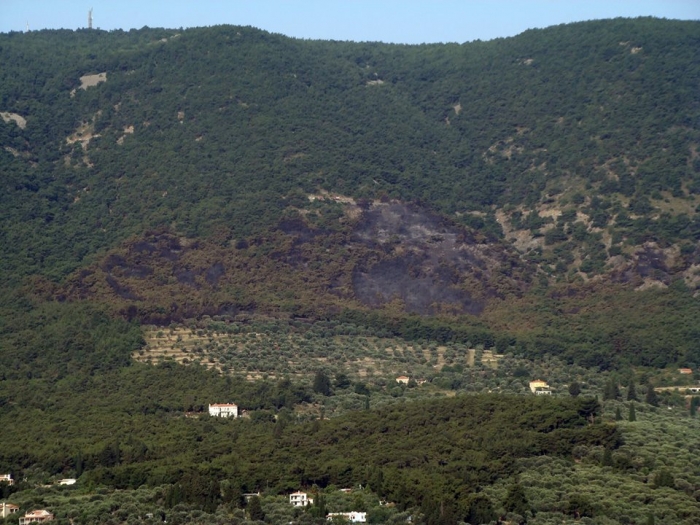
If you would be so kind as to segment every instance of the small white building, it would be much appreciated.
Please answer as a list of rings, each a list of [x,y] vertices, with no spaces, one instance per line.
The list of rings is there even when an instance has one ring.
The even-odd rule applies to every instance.
[[[235,404],[209,404],[209,415],[217,417],[230,417],[237,418],[239,417],[238,406]]]
[[[0,483],[6,483],[11,486],[14,484],[11,474],[0,474]]]
[[[366,523],[366,512],[358,512],[355,511],[351,512],[340,512],[330,513],[326,516],[328,521],[333,521],[337,517],[342,518],[351,523]]]
[[[65,478],[67,479],[62,479],[58,481],[58,484],[61,485],[67,486],[76,484],[77,480],[72,478]]]
[[[19,512],[19,506],[8,503],[4,503],[0,503],[0,518],[5,518],[11,515]]]
[[[313,498],[308,497],[307,493],[303,492],[296,492],[289,495],[290,504],[296,507],[304,507],[308,505],[313,505]]]
[[[407,376],[400,376],[396,378],[396,382],[400,384],[408,385],[410,378]]]

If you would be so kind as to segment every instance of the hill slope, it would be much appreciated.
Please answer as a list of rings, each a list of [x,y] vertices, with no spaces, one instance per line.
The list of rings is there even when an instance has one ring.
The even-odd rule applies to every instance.
[[[629,354],[639,356],[634,319],[646,314],[653,329],[674,319],[680,330],[643,339],[653,362],[696,361],[691,344],[698,304],[687,296],[700,285],[700,129],[700,23],[620,19],[553,27],[491,42],[413,46],[299,41],[249,28],[225,26],[181,31],[154,29],[127,32],[53,31],[0,35],[0,112],[0,164],[3,174],[0,239],[7,252],[0,262],[2,281],[16,285],[34,274],[33,291],[47,297],[107,301],[128,317],[161,321],[254,308],[278,315],[334,316],[380,308],[383,322],[413,313],[439,316],[455,335],[461,326],[512,334],[534,346],[566,351],[583,344],[604,355],[622,339]],[[634,306],[618,310],[599,327],[610,291]],[[671,289],[631,296],[631,289]],[[578,325],[586,335],[562,336]],[[667,304],[650,315],[648,305]]]

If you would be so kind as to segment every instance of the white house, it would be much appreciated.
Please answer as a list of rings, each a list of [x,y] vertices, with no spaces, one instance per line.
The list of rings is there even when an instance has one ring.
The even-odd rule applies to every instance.
[[[4,482],[11,486],[12,486],[14,482],[12,478],[11,474],[0,474],[0,483]]]
[[[15,513],[19,512],[19,506],[8,503],[0,503],[0,518],[5,518]]]
[[[223,417],[230,417],[237,418],[239,417],[238,406],[235,404],[209,404],[209,412],[210,416]]]
[[[304,507],[308,505],[313,505],[313,498],[308,497],[307,493],[303,492],[296,492],[289,495],[290,504],[296,507]]]
[[[19,525],[27,525],[31,523],[50,521],[54,519],[54,515],[48,511],[43,509],[41,510],[37,510],[26,513],[24,517],[19,517]]]
[[[400,376],[396,378],[396,382],[400,384],[408,385],[410,378],[407,376]]]
[[[366,523],[366,512],[358,512],[354,511],[352,512],[340,512],[330,513],[326,516],[328,521],[333,521],[335,517],[342,517],[347,521],[351,523]]]

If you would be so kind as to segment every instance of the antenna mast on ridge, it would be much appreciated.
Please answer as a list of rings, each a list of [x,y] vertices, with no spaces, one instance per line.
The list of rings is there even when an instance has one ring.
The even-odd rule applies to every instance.
[[[88,13],[88,29],[92,29],[92,24],[93,20],[92,15],[93,8],[90,8],[90,9]]]

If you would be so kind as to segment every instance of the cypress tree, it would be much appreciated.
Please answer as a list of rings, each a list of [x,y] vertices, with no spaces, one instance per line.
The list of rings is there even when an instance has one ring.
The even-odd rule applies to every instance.
[[[629,409],[629,421],[632,422],[636,421],[636,412],[634,404],[631,403]]]
[[[636,391],[635,383],[634,382],[634,378],[631,378],[628,386],[627,395],[627,400],[630,401],[638,401],[638,397]]]
[[[653,406],[658,406],[659,402],[658,397],[656,393],[652,384],[647,382],[646,394],[645,399],[647,403]]]
[[[615,420],[617,421],[621,421],[622,419],[622,417],[620,407],[617,407],[616,409],[615,416]]]
[[[509,488],[507,495],[503,504],[506,511],[515,513],[525,517],[526,513],[530,510],[530,506],[522,486],[517,479]]]
[[[258,496],[254,496],[249,499],[248,505],[248,510],[251,521],[260,521],[264,520],[265,516],[261,506],[260,500]]]
[[[616,381],[611,378],[606,385],[603,394],[603,401],[610,400],[620,399],[620,394],[619,387]]]
[[[325,396],[329,396],[331,393],[331,381],[327,374],[322,370],[318,370],[314,378],[313,386],[313,390],[317,393],[319,393]]]
[[[316,518],[325,519],[327,512],[325,498],[322,493],[314,493],[314,502],[309,511],[312,516]]]
[[[465,520],[469,523],[488,523],[495,520],[497,516],[492,504],[488,497],[483,494],[478,494],[473,496],[469,506],[469,509]]]
[[[76,456],[75,459],[75,465],[76,477],[80,477],[84,471],[85,467],[85,463],[83,455],[81,451],[79,451]],[[691,403],[691,412],[692,410],[692,401]]]

